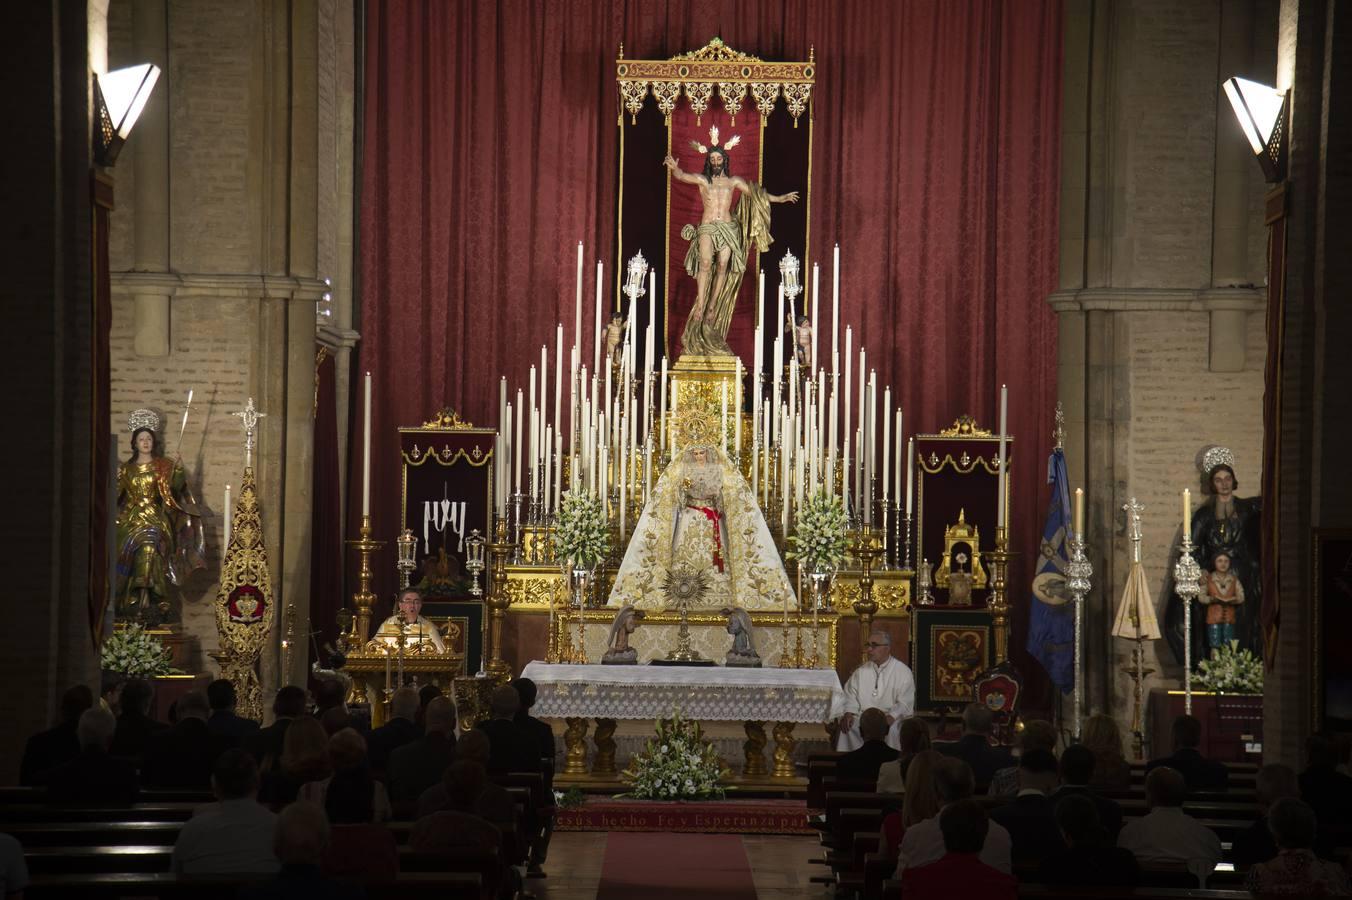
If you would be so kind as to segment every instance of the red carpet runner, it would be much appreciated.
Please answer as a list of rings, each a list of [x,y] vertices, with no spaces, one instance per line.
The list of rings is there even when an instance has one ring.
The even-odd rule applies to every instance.
[[[597,900],[689,900],[756,900],[757,895],[749,862],[740,837],[732,835],[615,832],[608,835]]]
[[[600,799],[590,799],[580,807],[557,810],[555,828],[559,831],[682,832],[726,834],[817,834],[808,826],[806,805],[800,800],[732,800],[701,802],[670,802]]]

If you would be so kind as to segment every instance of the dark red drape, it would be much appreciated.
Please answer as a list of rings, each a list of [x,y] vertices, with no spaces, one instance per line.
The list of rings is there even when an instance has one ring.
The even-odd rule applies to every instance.
[[[934,430],[967,411],[993,426],[1000,383],[1011,385],[1010,428],[1017,437],[1013,515],[1014,548],[1026,559],[1037,550],[1055,397],[1056,323],[1044,300],[1056,285],[1061,24],[1058,0],[1014,3],[980,0],[879,3],[862,0],[684,0],[577,3],[554,0],[443,4],[368,1],[366,22],[364,162],[361,205],[362,367],[375,373],[373,508],[377,527],[393,535],[399,496],[395,426],[420,422],[445,402],[479,425],[495,425],[498,377],[520,384],[559,320],[571,345],[576,240],[612,271],[618,170],[614,57],[622,41],[628,58],[661,58],[702,46],[716,34],[730,46],[768,59],[803,59],[815,49],[817,68],[811,209],[812,249],[829,285],[829,246],[842,245],[842,320],[863,334],[871,363],[906,411],[907,431]],[[1017,653],[1035,704],[1048,698],[1037,664]],[[1026,566],[1016,566],[1012,580],[1016,609],[1027,609]],[[1020,612],[1011,646],[1022,649],[1026,613]],[[590,360],[590,302],[584,320],[583,358]],[[354,453],[353,485],[360,486],[360,457]]]

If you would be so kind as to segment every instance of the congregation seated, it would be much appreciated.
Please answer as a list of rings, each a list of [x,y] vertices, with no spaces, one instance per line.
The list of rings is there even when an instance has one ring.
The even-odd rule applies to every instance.
[[[1204,757],[1197,748],[1200,743],[1202,730],[1200,720],[1193,716],[1185,714],[1177,717],[1171,725],[1171,734],[1174,751],[1170,756],[1152,760],[1146,766],[1147,775],[1157,767],[1167,767],[1173,769],[1181,774],[1189,792],[1204,791],[1223,791],[1227,789],[1229,773],[1224,764]]]
[[[1156,767],[1146,777],[1146,798],[1151,812],[1126,823],[1118,836],[1118,846],[1131,851],[1142,866],[1157,864],[1181,864],[1187,866],[1189,871],[1208,873],[1222,860],[1221,842],[1216,833],[1190,816],[1182,807],[1188,789],[1181,773],[1169,767]]]
[[[480,799],[488,783],[485,767],[477,761],[462,759],[453,763],[446,773],[446,807],[418,817],[410,836],[410,846],[418,853],[443,854],[460,849],[493,850],[500,845],[502,836],[498,828],[478,812]]]
[[[311,803],[297,802],[286,807],[276,819],[273,852],[279,866],[274,877],[269,881],[246,888],[240,894],[241,900],[353,900],[365,894],[359,887],[330,877],[321,870],[321,863],[329,855],[331,828],[323,809]]]
[[[891,813],[883,819],[882,831],[888,854],[897,854],[906,830],[915,824],[937,816],[940,809],[940,802],[935,786],[934,769],[945,757],[928,748],[913,755],[907,770],[901,811]]]
[[[211,784],[217,802],[202,807],[181,829],[171,857],[171,872],[184,875],[267,874],[275,873],[280,865],[272,849],[277,816],[257,801],[260,778],[257,763],[248,751],[237,748],[224,752],[215,763]]]
[[[859,716],[858,729],[862,742],[859,747],[843,754],[836,761],[836,774],[838,778],[876,782],[879,769],[884,763],[895,761],[899,755],[899,751],[887,745],[886,740],[890,726],[883,709],[867,708]]]
[[[1036,880],[1042,884],[1114,887],[1128,887],[1136,885],[1139,880],[1139,863],[1130,851],[1114,845],[1113,836],[1102,822],[1092,794],[1077,793],[1064,796],[1055,804],[1055,821],[1066,848],[1043,859]]]
[[[1337,750],[1334,741],[1326,735],[1317,734],[1311,736],[1306,742],[1307,768],[1299,775],[1300,798],[1313,809],[1321,826],[1325,828],[1352,824],[1352,778],[1337,771]]]
[[[473,812],[495,824],[510,826],[514,817],[514,806],[510,793],[500,785],[487,781],[475,801]],[[476,728],[463,734],[456,744],[455,753],[456,762],[461,760],[477,762],[487,770],[490,748],[488,737]],[[450,772],[449,767],[441,781],[427,789],[418,799],[416,816],[421,818],[437,811],[450,808]]]
[[[1093,774],[1088,786],[1097,790],[1110,791],[1126,791],[1131,787],[1132,781],[1131,767],[1125,758],[1120,730],[1115,719],[1108,715],[1096,714],[1085,720],[1080,741],[1094,756]]]
[[[1095,806],[1099,820],[1111,843],[1115,842],[1123,822],[1123,812],[1120,804],[1095,792],[1091,787],[1098,760],[1089,748],[1081,744],[1073,744],[1065,749],[1059,761],[1061,785],[1051,794],[1052,803],[1057,804],[1068,796],[1084,796]]]
[[[80,753],[69,761],[46,772],[44,776],[49,802],[60,804],[79,804],[88,806],[111,805],[128,805],[135,801],[139,790],[138,777],[134,766],[126,760],[114,757],[110,752],[118,724],[112,713],[98,705],[82,712],[77,727],[77,737],[80,747]]]
[[[992,746],[993,714],[984,704],[972,703],[965,708],[963,714],[963,732],[959,740],[952,742],[936,742],[933,748],[944,755],[962,760],[971,768],[978,790],[985,790],[998,770],[1015,764],[1009,748],[1001,746]]]
[[[221,737],[233,740],[236,746],[244,746],[248,740],[260,730],[260,722],[236,715],[237,695],[234,685],[228,679],[216,679],[209,684],[206,691],[211,711],[207,723],[211,732]]]
[[[143,679],[130,679],[123,685],[120,697],[120,708],[113,743],[110,751],[114,756],[131,760],[140,760],[151,737],[169,729],[169,725],[151,718],[149,714],[153,695],[153,688],[150,682]]]
[[[1251,892],[1259,896],[1323,897],[1352,895],[1352,885],[1342,865],[1319,859],[1313,851],[1317,822],[1314,810],[1307,803],[1292,797],[1284,797],[1273,803],[1268,813],[1268,823],[1278,851],[1274,858],[1254,865],[1248,872],[1245,884]]]
[[[176,706],[177,720],[169,729],[151,736],[147,742],[141,765],[141,783],[150,787],[208,790],[210,786],[215,760],[225,750],[237,744],[236,739],[213,734],[208,723],[210,707],[207,695],[200,691],[190,691],[179,699]]]
[[[531,715],[531,711],[537,701],[538,689],[534,681],[528,678],[518,677],[511,682],[511,686],[517,691],[520,701],[520,707],[515,717],[517,722],[536,736],[541,760],[549,759],[553,763],[557,752],[553,729],[549,724]],[[552,776],[552,764],[546,774]]]
[[[306,695],[303,689],[294,685],[288,685],[281,688],[274,699],[273,707],[274,721],[271,725],[262,728],[247,740],[246,746],[252,752],[262,771],[271,771],[277,764],[283,751],[285,733],[292,721],[306,712]]]
[[[1019,737],[1019,750],[1021,754],[1036,750],[1054,752],[1058,738],[1057,731],[1051,723],[1044,720],[1031,720],[1026,723],[1023,731]],[[1000,769],[993,774],[986,795],[994,797],[1014,797],[1019,791],[1018,765],[1012,765]]]
[[[492,691],[489,698],[490,718],[480,723],[475,730],[482,732],[488,738],[490,747],[487,770],[490,775],[504,774],[510,772],[542,772],[542,766],[538,736],[514,720],[521,705],[518,691],[509,685],[502,685]]]
[[[1001,824],[1010,834],[1013,865],[1022,869],[1039,866],[1044,859],[1065,849],[1054,815],[1054,803],[1049,796],[1058,786],[1058,771],[1056,758],[1049,749],[1028,749],[1022,754],[1018,768],[1018,791],[1013,800],[992,810],[990,814],[991,821]]]
[[[22,900],[22,895],[29,882],[29,877],[22,845],[11,835],[0,833],[0,897],[17,900]]]
[[[857,667],[844,686],[844,711],[837,723],[836,750],[851,751],[860,747],[865,741],[859,730],[859,717],[865,709],[876,708],[883,710],[889,728],[886,737],[887,746],[898,749],[900,723],[914,714],[916,688],[913,674],[905,663],[891,655],[891,636],[885,629],[873,629],[866,644],[867,660]]]
[[[943,855],[935,861],[907,870],[901,878],[903,900],[955,900],[959,898],[981,898],[985,900],[1014,900],[1017,896],[1017,881],[1012,875],[988,864],[983,855],[990,829],[998,826],[988,820],[986,812],[976,800],[970,798],[949,803],[938,816],[938,829],[942,837]]]
[[[898,730],[899,751],[896,759],[884,763],[879,767],[876,789],[879,793],[891,793],[900,794],[905,792],[907,771],[911,762],[919,752],[931,749],[931,740],[929,726],[923,719],[912,717],[903,720]]]
[[[945,846],[938,816],[934,816],[908,826],[901,840],[897,868],[897,877],[902,878],[908,869],[920,867],[938,860],[944,855]],[[942,810],[953,804],[972,797],[976,782],[971,768],[964,760],[948,758],[934,764],[933,781]],[[996,822],[990,822],[979,850],[980,861],[1007,874],[1011,872],[1011,838],[1007,830]]]
[[[1236,835],[1232,843],[1231,858],[1237,868],[1245,868],[1270,860],[1277,856],[1278,849],[1269,826],[1270,807],[1283,798],[1300,798],[1300,791],[1296,774],[1290,767],[1280,764],[1268,764],[1259,769],[1255,779],[1256,799],[1260,814],[1258,819],[1242,832]]]
[[[425,731],[425,720],[427,707],[433,700],[444,695],[440,687],[434,684],[427,684],[418,688],[419,708],[415,718],[415,723],[421,731]]]
[[[323,726],[311,716],[301,716],[289,721],[284,735],[281,755],[271,770],[263,774],[260,801],[275,809],[280,809],[296,800],[302,786],[310,782],[323,780],[332,774],[332,766],[329,757],[329,736]]]
[[[382,775],[387,771],[390,755],[394,750],[416,741],[422,736],[414,720],[417,714],[419,703],[418,693],[414,688],[405,686],[396,690],[390,700],[389,709],[390,719],[379,727],[372,730],[367,740],[369,765],[372,771]]]
[[[81,684],[68,688],[63,694],[60,705],[60,720],[54,727],[31,736],[27,740],[21,762],[19,782],[23,785],[37,785],[46,771],[70,761],[80,753],[80,745],[77,733],[78,722],[83,712],[93,706],[93,694],[88,686]]]
[[[430,701],[424,714],[424,736],[418,740],[395,749],[391,754],[387,769],[387,784],[391,801],[396,810],[412,810],[423,792],[440,781],[455,757],[456,712],[453,703],[445,697],[437,696]]]
[[[302,785],[297,799],[315,803],[325,810],[331,823],[372,822],[387,822],[392,816],[391,805],[384,785],[373,777],[369,761],[366,740],[353,729],[347,728],[329,738],[328,755],[333,774],[326,778]]]

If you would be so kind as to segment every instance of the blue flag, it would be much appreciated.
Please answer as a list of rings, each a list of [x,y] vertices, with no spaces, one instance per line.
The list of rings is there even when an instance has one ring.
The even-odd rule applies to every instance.
[[[1068,560],[1068,533],[1072,524],[1067,472],[1063,451],[1058,448],[1051,454],[1048,464],[1048,482],[1051,488],[1037,571],[1032,586],[1027,652],[1041,663],[1055,685],[1066,695],[1074,689],[1073,642],[1073,605],[1067,588],[1065,571]]]

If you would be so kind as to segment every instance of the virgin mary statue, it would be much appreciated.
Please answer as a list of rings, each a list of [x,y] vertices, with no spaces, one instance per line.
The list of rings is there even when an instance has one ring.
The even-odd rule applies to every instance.
[[[631,604],[638,608],[662,608],[670,605],[661,586],[670,573],[702,574],[706,588],[697,606],[718,608],[781,609],[794,598],[792,586],[749,485],[721,450],[704,445],[687,448],[664,472],[640,518],[617,575],[608,605],[615,607]]]

